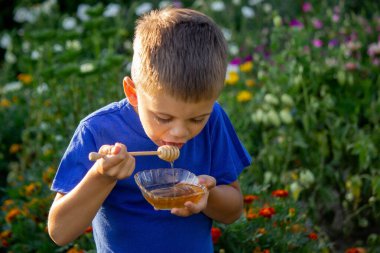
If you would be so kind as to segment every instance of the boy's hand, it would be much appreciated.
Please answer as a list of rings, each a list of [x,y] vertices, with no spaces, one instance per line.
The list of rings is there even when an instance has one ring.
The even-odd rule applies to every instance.
[[[96,165],[96,169],[98,173],[102,175],[107,176],[113,179],[118,180],[127,178],[131,175],[135,168],[135,158],[128,153],[126,146],[120,143],[115,143],[115,145],[104,145],[99,149],[99,153],[105,155],[103,158],[97,160]]]
[[[183,208],[175,208],[171,209],[171,213],[178,216],[186,217],[195,214],[199,213],[207,207],[208,198],[209,194],[209,191],[216,186],[216,182],[215,178],[212,177],[207,175],[200,175],[199,177],[198,175],[199,183],[203,185],[207,188],[207,189],[205,194],[198,203],[194,203],[189,201],[184,203],[185,207]]]

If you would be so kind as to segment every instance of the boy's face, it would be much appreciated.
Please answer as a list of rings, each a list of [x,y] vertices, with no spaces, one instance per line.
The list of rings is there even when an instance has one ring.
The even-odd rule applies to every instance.
[[[150,95],[141,88],[136,88],[137,102],[137,109],[143,128],[150,139],[159,146],[166,145],[174,145],[180,148],[189,140],[199,134],[206,124],[212,111],[215,100],[214,98],[199,102],[191,103],[180,101],[163,92],[159,92],[154,95]]]

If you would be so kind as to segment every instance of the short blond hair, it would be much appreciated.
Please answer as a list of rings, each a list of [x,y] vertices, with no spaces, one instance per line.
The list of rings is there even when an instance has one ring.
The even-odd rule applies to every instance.
[[[222,32],[211,18],[195,10],[171,7],[160,10],[154,10],[138,19],[136,23],[134,43],[134,52],[131,76],[137,86],[141,86],[144,90],[150,93],[158,91],[163,91],[178,99],[195,102],[205,99],[216,98],[220,93],[224,85],[227,63],[227,45]]]

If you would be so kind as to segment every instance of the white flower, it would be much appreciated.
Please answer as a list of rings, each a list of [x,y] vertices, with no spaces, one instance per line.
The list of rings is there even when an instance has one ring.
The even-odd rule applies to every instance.
[[[159,4],[159,8],[161,9],[167,7],[171,5],[171,2],[167,1],[161,1]]]
[[[285,93],[281,95],[281,101],[284,105],[289,106],[293,106],[294,104],[294,102],[291,96],[287,94],[285,94]]]
[[[243,6],[241,10],[242,13],[244,17],[249,18],[253,18],[255,15],[255,10],[254,12],[253,8],[247,6]]]
[[[87,12],[90,7],[88,4],[80,4],[78,7],[77,11],[77,15],[80,20],[83,21],[88,21],[90,18],[88,14],[87,13]]]
[[[11,46],[12,40],[10,35],[6,33],[4,34],[3,34],[0,40],[0,47],[4,49],[6,49]]]
[[[19,23],[27,22],[32,23],[33,23],[36,21],[37,17],[36,13],[31,10],[28,9],[24,7],[19,7],[21,8],[17,8],[14,16],[14,20]]]
[[[210,7],[211,7],[212,10],[217,12],[225,10],[225,6],[224,2],[220,1],[214,1],[216,2],[212,2]]]
[[[40,129],[45,131],[46,130],[49,128],[49,124],[45,122],[41,122],[40,125]],[[48,143],[47,145],[49,145]]]
[[[41,8],[42,12],[46,14],[51,14],[52,12],[53,7],[57,4],[57,0],[47,0],[42,3]]]
[[[120,11],[121,8],[119,4],[113,3],[111,3],[107,5],[103,13],[103,16],[106,17],[116,17]]]
[[[264,98],[265,102],[266,102],[273,105],[277,105],[279,102],[278,98],[272,94],[269,93],[265,95]]]
[[[263,9],[265,13],[268,13],[272,11],[272,7],[271,4],[267,3],[263,5]]]
[[[93,64],[91,63],[85,63],[81,65],[80,66],[80,72],[83,73],[87,73],[92,72],[95,68]]]
[[[53,47],[53,51],[59,53],[57,52],[62,52],[63,50],[63,46],[59,44],[54,44]]]
[[[230,54],[233,55],[237,55],[239,52],[239,46],[237,44],[231,43],[230,43],[228,47],[229,49]]]
[[[48,91],[49,88],[47,84],[45,83],[40,84],[37,88],[37,93],[40,94],[44,93],[44,92]]]
[[[270,110],[267,115],[269,122],[271,123],[275,126],[279,126],[281,123],[278,113],[274,110]]]
[[[224,36],[227,41],[230,41],[232,37],[232,35],[231,31],[227,28],[222,27],[221,29]]]
[[[29,41],[23,41],[22,44],[22,51],[25,53],[29,52],[31,47],[31,45]]]
[[[38,50],[33,50],[31,54],[31,59],[36,60],[40,58],[40,52],[36,51]]]
[[[262,2],[264,0],[249,0],[248,3],[250,5],[256,5]]]
[[[77,22],[75,18],[73,17],[65,17],[62,23],[62,27],[66,30],[70,30],[74,29],[77,25]]]
[[[80,41],[76,40],[68,40],[70,41],[66,41],[66,48],[69,49],[75,50],[77,51],[81,50],[81,45]]]
[[[63,139],[64,139],[62,135],[56,135],[55,138],[56,141],[59,142],[63,141]]]
[[[313,174],[310,170],[305,170],[300,172],[300,180],[301,184],[305,186],[307,188],[315,182],[315,178]]]
[[[240,5],[241,4],[241,0],[234,0],[232,1],[234,5]]]
[[[152,10],[153,6],[151,3],[145,2],[147,3],[142,3],[141,5],[137,6],[135,12],[137,16],[140,16],[147,12],[150,12],[148,11]]]
[[[1,91],[5,94],[5,93],[19,90],[20,88],[21,90],[22,84],[20,81],[13,81],[15,82],[11,82],[4,85]]]
[[[15,63],[17,59],[16,60],[16,56],[15,56],[12,51],[8,50],[7,49],[5,56],[5,60],[6,62],[11,64]]]
[[[286,123],[284,124],[288,124],[292,123],[293,120],[290,112],[289,109],[282,109],[279,114],[282,122]]]

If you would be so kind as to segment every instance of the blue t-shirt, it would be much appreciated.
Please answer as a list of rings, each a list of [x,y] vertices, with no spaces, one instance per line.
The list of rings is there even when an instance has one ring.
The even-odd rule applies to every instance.
[[[100,208],[92,223],[97,252],[138,253],[160,252],[167,253],[212,253],[213,249],[210,230],[212,225],[212,219],[201,213],[184,218],[173,215],[168,211],[155,211],[151,205],[144,199],[134,179],[134,173],[146,169],[169,168],[170,164],[155,156],[141,156],[136,158],[136,166],[132,175],[127,179],[119,180]],[[63,157],[52,185],[51,189],[57,192],[66,193],[72,190],[83,178],[93,164],[88,158],[88,154],[93,151],[98,151],[101,146],[105,144],[124,143],[129,151],[154,151],[158,148],[146,135],[137,114],[125,99],[121,101],[113,103],[91,114],[81,121]],[[227,116],[219,104],[215,103],[210,117],[204,129],[195,137],[187,142],[180,150],[180,156],[174,163],[174,167],[187,169],[197,175],[205,174],[213,176],[217,180],[217,184],[228,184],[234,182],[243,169],[250,164],[251,158],[240,142]]]

